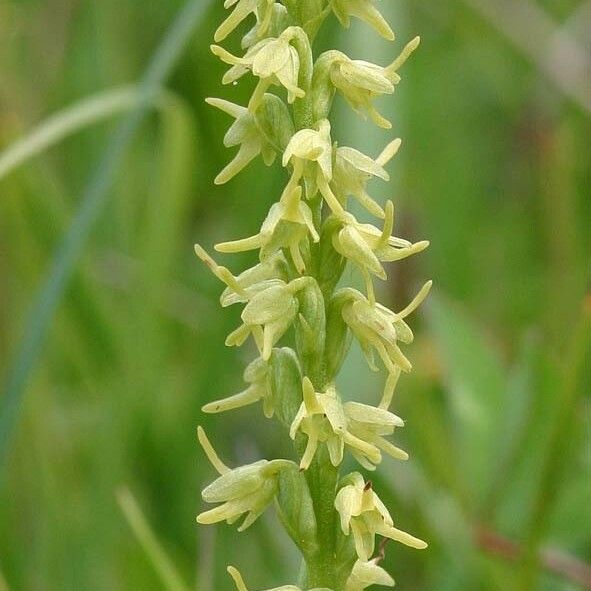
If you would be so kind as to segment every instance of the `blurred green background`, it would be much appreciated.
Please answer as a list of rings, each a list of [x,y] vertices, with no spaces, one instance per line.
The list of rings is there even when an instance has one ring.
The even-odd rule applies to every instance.
[[[399,36],[395,48],[358,23],[343,32],[331,18],[318,41],[317,50],[336,46],[354,57],[387,63],[406,40],[419,33],[424,43],[405,67],[395,98],[381,103],[405,145],[391,168],[394,183],[373,187],[381,201],[392,195],[398,209],[397,235],[432,241],[428,252],[391,268],[389,283],[381,288],[382,301],[401,308],[422,281],[432,277],[437,285],[429,302],[412,321],[418,338],[407,350],[416,370],[401,380],[393,409],[408,421],[396,438],[412,455],[405,465],[386,459],[373,480],[399,525],[431,542],[425,553],[390,544],[385,563],[402,590],[591,590],[591,306],[587,294],[591,268],[591,6],[589,0],[438,0],[434,2],[385,0],[379,5]],[[38,362],[28,374],[19,419],[0,468],[0,590],[231,590],[224,566],[237,565],[253,591],[295,581],[299,562],[271,510],[244,535],[226,526],[197,528],[193,517],[203,507],[198,492],[214,475],[195,442],[195,425],[203,423],[223,458],[232,464],[290,454],[289,438],[253,408],[212,418],[199,413],[202,403],[242,389],[241,373],[252,352],[225,349],[224,336],[236,325],[239,310],[221,311],[216,303],[221,287],[191,253],[194,241],[205,245],[254,233],[279,191],[285,174],[258,161],[228,185],[214,188],[213,177],[232,156],[220,143],[230,120],[203,103],[207,95],[245,103],[252,86],[220,87],[222,67],[207,49],[223,13],[220,1],[204,2],[205,9],[167,83],[167,93],[141,127],[123,158],[106,206],[76,264]],[[5,149],[53,114],[86,98],[137,82],[183,2],[179,0],[0,0],[0,148]],[[7,376],[30,321],[30,309],[121,113],[66,138],[0,179],[0,375]],[[392,136],[367,124],[337,102],[333,133],[339,141],[376,155]],[[369,374],[354,348],[340,380],[343,394],[375,402],[381,382]],[[248,256],[223,259],[235,271],[252,261]],[[142,528],[149,522],[153,539]]]

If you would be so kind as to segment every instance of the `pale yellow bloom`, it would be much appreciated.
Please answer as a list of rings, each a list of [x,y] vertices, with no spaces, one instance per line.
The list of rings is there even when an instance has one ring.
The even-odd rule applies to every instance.
[[[370,481],[366,483],[363,477],[358,473],[352,473],[344,479],[335,500],[335,507],[339,514],[342,531],[346,535],[353,534],[356,551],[360,561],[369,561],[374,552],[375,546],[375,536],[380,535],[417,549],[423,549],[428,546],[425,542],[405,532],[394,527],[392,517],[373,489]]]
[[[377,371],[373,355],[375,349],[390,374],[395,374],[400,369],[406,372],[410,371],[412,367],[410,362],[404,355],[398,345],[398,341],[407,344],[413,341],[413,332],[403,319],[409,315],[417,308],[428,295],[432,282],[427,282],[407,307],[398,313],[394,313],[384,306],[377,303],[373,304],[362,294],[356,290],[347,287],[341,294],[348,299],[341,310],[343,319],[357,339],[371,368]]]
[[[235,121],[224,136],[224,145],[227,147],[240,146],[238,153],[232,161],[219,173],[214,182],[218,184],[226,183],[240,172],[256,157],[261,153],[265,163],[270,166],[275,158],[275,151],[263,136],[258,127],[253,116],[248,109],[225,100],[216,98],[207,98],[207,103],[218,108],[233,117]]]
[[[345,591],[364,591],[368,586],[377,585],[393,587],[395,583],[394,579],[379,565],[377,559],[373,559],[368,561],[357,560],[354,565],[353,569],[346,583]]]
[[[265,260],[284,248],[289,251],[297,271],[301,274],[305,271],[305,264],[301,250],[302,242],[309,236],[313,242],[319,242],[319,236],[315,228],[311,208],[301,199],[302,193],[302,188],[298,186],[293,187],[289,185],[285,190],[279,202],[272,206],[258,234],[244,239],[217,244],[215,248],[220,252],[233,253],[259,249],[261,260]]]
[[[203,429],[198,427],[198,438],[205,452],[215,469],[220,473],[220,477],[202,491],[202,498],[209,503],[222,503],[215,508],[197,515],[197,522],[201,524],[210,524],[225,521],[229,524],[235,523],[242,515],[247,514],[238,530],[242,531],[250,526],[264,511],[273,500],[277,492],[278,486],[277,479],[280,471],[295,467],[292,461],[284,460],[275,460],[271,461],[263,460],[234,469],[230,469],[220,460],[208,439]]]
[[[300,57],[297,50],[291,43],[292,39],[302,30],[298,27],[289,27],[278,38],[266,38],[251,46],[243,57],[235,56],[220,46],[212,45],[211,49],[213,53],[226,63],[232,66],[224,76],[222,82],[226,84],[234,82],[243,76],[246,72],[250,71],[261,80],[255,90],[249,103],[249,109],[254,112],[258,106],[266,90],[272,85],[282,86],[287,90],[289,103],[293,103],[298,98],[304,98],[305,92],[299,86]]]
[[[331,83],[343,96],[354,111],[363,116],[367,114],[378,126],[387,129],[391,129],[391,123],[378,112],[373,103],[374,99],[381,96],[394,94],[395,85],[401,80],[397,72],[411,54],[419,45],[421,39],[417,37],[408,43],[399,56],[388,66],[384,67],[362,60],[353,60],[343,53],[333,50],[326,52],[319,58],[319,62],[328,67],[328,73]]]
[[[400,139],[396,139],[389,144],[378,157],[374,160],[362,153],[350,147],[337,147],[335,154],[335,162],[332,186],[341,203],[346,204],[347,196],[352,196],[371,213],[377,217],[385,218],[385,214],[383,210],[369,195],[366,190],[367,183],[373,176],[389,182],[390,178],[384,167],[395,155],[402,144]]]
[[[306,198],[311,199],[319,191],[334,214],[339,217],[345,214],[343,207],[330,188],[330,183],[333,177],[333,149],[330,135],[331,127],[329,121],[325,119],[319,122],[316,129],[304,129],[297,132],[289,142],[283,155],[283,166],[292,165],[293,171],[287,187],[296,186],[303,177],[306,189]]]
[[[373,0],[331,0],[331,3],[333,11],[341,23],[345,28],[349,28],[350,24],[350,17],[355,17],[367,23],[383,37],[388,40],[393,41],[395,37],[392,30],[382,15],[375,7]]]
[[[374,275],[383,280],[388,278],[381,262],[391,262],[398,261],[420,252],[428,247],[429,243],[425,241],[414,243],[395,237],[391,235],[394,224],[394,211],[392,201],[387,201],[384,225],[382,231],[370,224],[359,223],[353,215],[346,213],[342,216],[342,227],[333,236],[332,240],[335,250],[358,266],[364,275],[369,299],[371,303],[375,302],[373,286],[370,275]]]
[[[380,449],[399,459],[408,459],[407,454],[389,443],[383,436],[391,434],[395,427],[401,427],[404,423],[400,418],[385,410],[354,402],[343,403],[333,384],[324,392],[315,392],[314,387],[309,378],[305,377],[302,384],[303,401],[291,425],[290,435],[293,440],[300,431],[308,437],[306,448],[300,462],[300,468],[304,470],[309,467],[320,444],[326,444],[332,464],[337,466],[342,463],[345,445],[363,466],[372,469],[382,460]]]
[[[272,418],[275,411],[275,406],[273,393],[268,384],[268,376],[269,370],[268,363],[261,358],[257,358],[248,365],[244,372],[243,378],[249,385],[246,389],[234,395],[208,403],[202,407],[203,412],[208,413],[219,413],[244,407],[262,400],[264,413],[267,418]]]
[[[266,0],[262,2],[259,0],[225,0],[224,7],[228,9],[235,6],[234,10],[218,28],[214,35],[215,42],[221,42],[233,31],[251,14],[255,14],[259,23],[260,31],[261,36],[265,33],[272,15],[273,6],[276,0]],[[259,9],[262,5],[263,9],[262,14],[259,14]]]

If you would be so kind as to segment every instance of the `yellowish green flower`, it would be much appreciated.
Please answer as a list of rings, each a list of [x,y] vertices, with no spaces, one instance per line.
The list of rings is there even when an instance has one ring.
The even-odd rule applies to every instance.
[[[345,591],[363,591],[368,587],[375,585],[392,587],[396,584],[394,580],[378,563],[378,559],[374,559],[367,561],[357,560],[354,565],[351,574],[346,583]]]
[[[226,63],[232,66],[224,76],[222,82],[226,84],[235,82],[250,70],[260,80],[249,104],[250,111],[255,111],[263,95],[271,85],[283,86],[287,90],[289,103],[293,103],[298,98],[305,97],[305,91],[299,85],[300,57],[296,48],[291,43],[295,36],[303,34],[299,27],[289,27],[278,38],[266,38],[251,46],[243,57],[235,56],[220,46],[212,45],[211,49],[214,54]]]
[[[275,0],[238,0],[225,0],[224,5],[225,9],[235,7],[233,11],[219,27],[214,34],[214,38],[216,42],[221,42],[231,33],[251,14],[255,14],[260,25],[260,35],[264,34],[271,18],[273,6],[275,4]]]
[[[349,147],[337,147],[335,154],[335,162],[333,180],[331,184],[340,202],[345,206],[347,197],[352,196],[371,213],[377,217],[385,218],[385,212],[367,192],[366,187],[368,182],[373,176],[386,181],[391,180],[384,167],[395,155],[400,147],[402,141],[398,139],[390,143],[378,157],[374,160],[359,151]]]
[[[288,186],[297,185],[303,177],[305,182],[306,190],[306,198],[311,199],[319,191],[334,214],[341,217],[346,213],[339,201],[332,191],[329,184],[333,176],[333,149],[330,135],[331,127],[329,121],[325,119],[319,122],[316,129],[302,129],[295,134],[287,146],[283,155],[283,166],[292,165],[293,171]]]
[[[251,112],[246,108],[222,99],[208,98],[207,103],[218,108],[233,117],[235,121],[229,129],[224,138],[224,146],[229,147],[240,146],[238,153],[232,161],[219,173],[214,182],[218,184],[225,184],[241,171],[255,158],[261,154],[266,165],[271,165],[275,158],[276,152],[260,131]]]
[[[386,206],[385,221],[382,231],[370,224],[359,223],[354,216],[348,213],[343,214],[341,229],[333,234],[332,240],[335,250],[354,263],[359,267],[366,281],[368,297],[372,304],[375,300],[372,281],[369,276],[374,275],[383,280],[388,278],[381,262],[391,262],[398,261],[420,252],[430,245],[426,240],[414,244],[410,242],[391,235],[394,223],[394,211],[392,202],[388,201]]]
[[[248,365],[244,372],[243,378],[249,385],[246,389],[234,395],[208,403],[202,407],[203,412],[210,413],[219,413],[244,407],[262,400],[264,413],[267,418],[272,418],[275,410],[273,393],[268,384],[268,374],[269,370],[268,363],[261,358],[257,358]]]
[[[211,524],[223,521],[232,524],[245,514],[247,515],[238,530],[242,531],[249,527],[264,511],[273,500],[278,490],[278,475],[283,470],[292,468],[296,464],[287,460],[275,460],[271,461],[263,460],[234,469],[230,469],[220,460],[208,439],[203,429],[198,427],[198,438],[205,452],[215,469],[220,473],[219,477],[202,491],[203,500],[209,503],[222,503],[215,508],[197,515],[197,522],[203,524]]]
[[[258,234],[251,237],[239,240],[217,244],[215,248],[220,252],[229,253],[234,253],[258,249],[260,250],[260,256],[263,261],[285,248],[288,251],[297,270],[301,275],[305,270],[305,263],[301,251],[302,242],[309,236],[313,242],[319,242],[319,236],[314,225],[312,210],[302,199],[302,188],[298,186],[288,186],[284,192],[279,202],[272,206]]]
[[[352,473],[344,479],[335,500],[335,507],[339,514],[342,531],[346,535],[353,534],[354,542],[357,554],[361,561],[369,561],[374,552],[375,546],[375,536],[380,535],[417,549],[423,549],[428,546],[425,542],[399,529],[395,528],[390,514],[373,489],[371,482],[366,482],[359,473]]]
[[[362,294],[356,290],[346,288],[344,295],[349,299],[342,309],[343,319],[357,339],[371,368],[377,371],[373,355],[375,349],[390,374],[394,374],[400,369],[406,372],[410,371],[412,367],[410,362],[404,355],[398,345],[398,341],[407,344],[413,341],[413,332],[403,320],[415,310],[426,297],[431,288],[432,282],[427,282],[408,306],[399,313],[395,313],[380,304],[372,303]]]
[[[375,6],[373,0],[330,0],[333,11],[342,25],[349,29],[351,16],[357,18],[363,21],[372,27],[383,37],[388,40],[393,41],[395,37],[392,30],[384,18]]]
[[[324,392],[315,392],[313,384],[308,377],[304,377],[302,385],[303,401],[291,425],[290,435],[293,440],[299,432],[307,435],[307,445],[300,462],[300,468],[304,470],[308,469],[320,444],[326,444],[332,464],[337,467],[343,460],[344,448],[349,449],[354,457],[364,466],[373,470],[382,458],[380,449],[385,451],[397,459],[407,459],[408,455],[385,440],[383,436],[393,434],[394,428],[405,425],[400,418],[385,410],[354,402],[343,403],[333,384]]]

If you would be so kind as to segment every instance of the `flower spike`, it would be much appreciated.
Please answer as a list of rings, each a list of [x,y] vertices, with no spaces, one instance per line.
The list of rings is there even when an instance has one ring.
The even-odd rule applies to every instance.
[[[379,565],[384,553],[374,554],[376,534],[416,548],[425,548],[427,543],[395,527],[390,514],[369,483],[357,471],[342,478],[340,473],[346,454],[372,472],[387,454],[395,460],[408,460],[408,454],[393,442],[405,422],[390,409],[399,378],[412,367],[403,350],[415,337],[405,319],[418,308],[432,287],[429,281],[398,314],[376,301],[375,278],[386,280],[386,265],[423,251],[429,243],[396,237],[393,201],[379,202],[370,194],[372,180],[390,181],[387,165],[400,149],[401,139],[391,140],[377,156],[369,156],[352,147],[338,145],[331,129],[330,114],[336,94],[340,94],[355,112],[387,130],[392,125],[376,108],[375,99],[392,95],[401,79],[398,71],[420,43],[417,36],[385,67],[330,49],[314,59],[312,41],[331,12],[346,29],[354,18],[362,21],[385,39],[394,41],[394,33],[377,8],[378,0],[224,0],[229,13],[216,32],[212,52],[228,65],[221,82],[234,85],[246,75],[254,79],[254,89],[245,107],[219,98],[206,101],[234,119],[224,137],[224,145],[237,151],[215,180],[218,185],[229,181],[260,155],[267,166],[278,158],[286,172],[286,182],[276,196],[259,194],[254,196],[272,203],[257,232],[237,240],[222,240],[214,248],[225,255],[256,251],[257,263],[238,274],[216,261],[200,244],[195,246],[196,254],[223,285],[220,306],[241,305],[241,324],[226,337],[226,346],[254,345],[256,352],[243,374],[245,385],[238,393],[205,403],[203,412],[215,414],[261,403],[263,416],[278,419],[294,441],[299,463],[283,459],[263,460],[232,468],[223,463],[200,427],[197,438],[219,476],[201,492],[204,501],[215,505],[197,516],[198,523],[241,522],[240,531],[248,527],[273,503],[282,524],[303,555],[304,567],[301,583],[278,586],[266,591],[360,591],[375,585],[394,586],[394,579]],[[369,405],[363,398],[343,399],[335,384],[353,338],[357,340],[372,371],[383,365],[386,375],[381,399]],[[348,265],[354,267],[366,283],[363,292],[350,287],[338,288]],[[238,50],[229,51],[219,44],[248,20]],[[380,223],[368,223],[349,211],[352,198]],[[227,567],[237,591],[250,591],[238,569]],[[322,525],[340,522],[340,532]]]

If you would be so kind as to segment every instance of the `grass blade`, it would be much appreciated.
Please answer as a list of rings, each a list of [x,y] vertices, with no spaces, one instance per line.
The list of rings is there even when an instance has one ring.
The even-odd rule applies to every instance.
[[[8,377],[0,411],[0,466],[4,463],[11,435],[18,418],[24,391],[29,375],[41,352],[50,325],[72,273],[94,225],[105,205],[109,191],[118,172],[125,152],[154,99],[162,91],[162,86],[187,43],[193,30],[209,3],[202,0],[189,0],[176,18],[153,57],[139,86],[140,95],[137,106],[119,125],[85,191],[79,208],[65,238],[55,255],[52,266],[44,283],[36,298],[25,329],[24,339],[9,370]]]
[[[188,591],[189,587],[185,584],[165,551],[158,541],[136,500],[129,489],[123,488],[117,491],[117,501],[131,529],[160,577],[165,588],[169,591]]]
[[[43,122],[29,134],[16,142],[0,154],[0,180],[16,168],[66,137],[87,126],[131,109],[138,104],[140,96],[137,87],[124,87],[103,92],[83,100],[68,108],[55,114]]]

